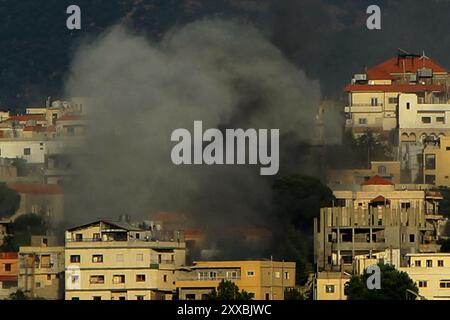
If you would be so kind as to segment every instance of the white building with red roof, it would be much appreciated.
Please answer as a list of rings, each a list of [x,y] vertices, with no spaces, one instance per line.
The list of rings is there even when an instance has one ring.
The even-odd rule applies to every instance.
[[[448,90],[450,84],[448,71],[436,62],[425,55],[418,55],[402,52],[382,63],[367,70],[363,73],[354,75],[351,84],[347,85],[344,91],[348,93],[348,104],[345,108],[346,118],[346,127],[352,130],[354,135],[359,135],[369,130],[385,134],[396,128],[398,123],[398,106],[399,94],[408,93],[416,95],[419,103],[426,104],[446,103],[449,101]]]

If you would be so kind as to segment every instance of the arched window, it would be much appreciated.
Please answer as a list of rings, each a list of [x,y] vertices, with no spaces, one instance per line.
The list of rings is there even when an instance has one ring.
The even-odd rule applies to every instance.
[[[384,165],[380,165],[378,168],[378,173],[383,175],[386,174],[387,170],[385,166]]]

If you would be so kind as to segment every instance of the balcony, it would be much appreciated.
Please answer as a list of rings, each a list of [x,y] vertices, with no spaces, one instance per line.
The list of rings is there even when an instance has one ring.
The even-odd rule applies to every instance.
[[[352,104],[354,105],[344,107],[344,111],[347,113],[378,113],[383,111],[383,104],[371,105],[373,104]]]

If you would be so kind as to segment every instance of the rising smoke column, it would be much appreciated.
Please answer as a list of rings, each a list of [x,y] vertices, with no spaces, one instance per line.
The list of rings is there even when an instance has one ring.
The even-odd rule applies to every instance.
[[[217,20],[202,20],[170,31],[158,43],[153,43],[143,36],[133,34],[121,27],[114,27],[95,40],[81,46],[75,56],[66,86],[66,96],[82,96],[95,98],[96,102],[88,106],[91,120],[86,144],[74,163],[78,175],[72,191],[68,193],[68,221],[75,223],[98,217],[116,218],[119,214],[130,214],[133,218],[149,219],[151,213],[161,210],[183,212],[191,215],[197,226],[218,227],[251,226],[265,226],[270,212],[272,178],[259,176],[259,166],[176,166],[171,163],[170,152],[175,143],[170,141],[171,132],[177,128],[186,128],[192,132],[193,120],[203,120],[203,128],[280,128],[280,161],[292,156],[282,151],[296,148],[297,144],[309,141],[320,96],[318,83],[310,80],[303,73],[284,58],[281,52],[268,41],[252,26],[231,21]]]

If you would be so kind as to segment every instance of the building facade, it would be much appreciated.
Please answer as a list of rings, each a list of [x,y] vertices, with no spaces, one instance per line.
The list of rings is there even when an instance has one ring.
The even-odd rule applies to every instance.
[[[100,220],[89,224],[69,229],[66,233],[65,258],[66,281],[65,300],[156,300],[171,299],[175,291],[175,269],[185,264],[185,246],[183,235],[179,232],[174,232],[170,234],[158,235],[152,230],[133,225],[126,221],[113,222],[113,221]]]
[[[296,264],[294,262],[264,261],[202,261],[196,263],[192,266],[177,270],[177,278],[176,285],[178,292],[179,299],[184,300],[201,300],[206,298],[219,284],[223,280],[232,281],[238,286],[240,290],[244,290],[252,295],[255,300],[284,300],[284,290],[295,287]]]
[[[31,298],[42,298],[48,300],[62,300],[64,297],[64,246],[58,246],[53,237],[39,236],[32,236],[31,245],[20,247],[19,252],[19,272],[18,287]]]
[[[18,275],[19,271],[18,262],[18,254],[14,252],[0,252],[0,299],[7,299],[10,295],[12,293],[16,292],[18,285]]]

